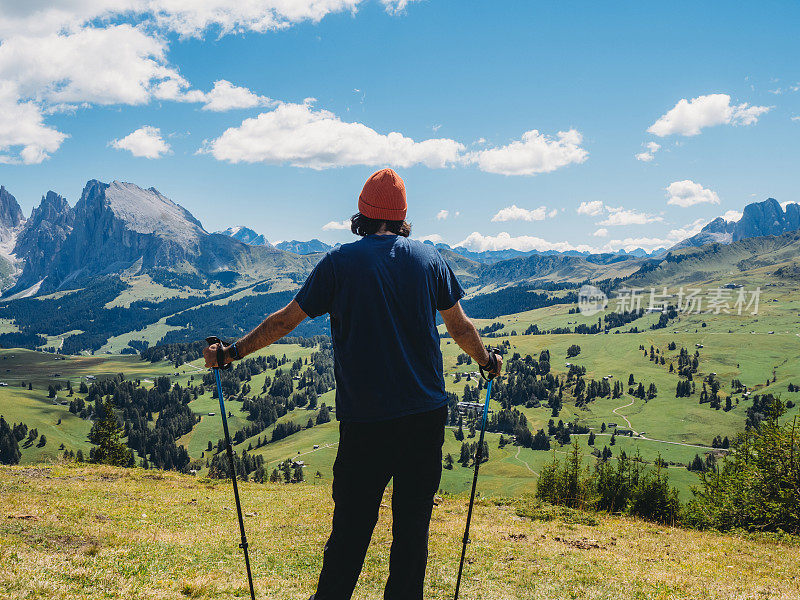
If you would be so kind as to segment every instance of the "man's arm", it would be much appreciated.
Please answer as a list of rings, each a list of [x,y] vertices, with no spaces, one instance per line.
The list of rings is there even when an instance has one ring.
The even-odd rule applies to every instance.
[[[267,317],[261,324],[235,343],[240,358],[252,353],[273,343],[286,335],[296,328],[307,316],[296,301],[292,300],[288,305]],[[207,368],[217,366],[217,344],[205,348],[204,355]],[[226,364],[234,360],[231,346],[226,346],[225,351],[225,360]]]
[[[479,334],[473,323],[469,319],[458,301],[454,306],[449,309],[440,311],[448,332],[458,345],[481,366],[486,367],[490,361],[490,357],[488,352],[484,346]],[[498,361],[498,375],[502,362],[502,358],[497,355]]]

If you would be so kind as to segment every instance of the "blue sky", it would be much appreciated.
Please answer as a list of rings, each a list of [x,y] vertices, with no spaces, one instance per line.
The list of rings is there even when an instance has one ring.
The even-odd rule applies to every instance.
[[[132,181],[144,187],[153,186],[194,213],[209,231],[245,224],[273,240],[319,238],[329,242],[347,241],[352,234],[333,227],[354,212],[360,186],[374,169],[391,164],[406,180],[414,235],[480,249],[613,249],[670,245],[719,215],[734,216],[745,204],[771,196],[782,202],[799,201],[800,97],[800,6],[796,2],[710,3],[481,2],[448,0],[252,0],[208,0],[201,9],[175,0],[63,0],[32,8],[0,0],[0,181],[17,197],[27,214],[49,188],[76,202],[87,179]]]

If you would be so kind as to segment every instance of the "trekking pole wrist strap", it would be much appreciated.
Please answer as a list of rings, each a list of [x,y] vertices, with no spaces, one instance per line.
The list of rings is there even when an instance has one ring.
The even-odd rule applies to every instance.
[[[487,380],[490,380],[499,375],[498,370],[498,361],[496,353],[488,346],[487,349],[489,360],[485,366],[479,365],[480,372],[482,377]]]

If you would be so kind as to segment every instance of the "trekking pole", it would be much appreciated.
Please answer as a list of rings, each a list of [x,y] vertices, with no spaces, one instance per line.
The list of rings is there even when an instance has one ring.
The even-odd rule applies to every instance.
[[[475,467],[470,499],[459,567],[455,591],[454,600],[458,600],[459,593],[466,551],[468,543],[470,543],[469,536],[470,525],[472,516],[480,463],[482,459],[484,439],[488,416],[489,404],[491,396],[492,382],[495,375],[487,371],[489,375],[484,374],[484,368],[480,367],[481,374],[488,380],[485,400],[483,410],[481,428],[479,440],[477,446],[475,458]],[[494,367],[496,364],[496,358],[492,350],[488,348],[491,361],[487,367]]]
[[[227,422],[227,413],[225,408],[220,373],[220,369],[229,368],[223,365],[224,359],[223,342],[217,337],[207,337],[206,341],[209,345],[218,344],[217,357],[217,367],[213,367],[218,395],[228,458],[231,469],[233,488],[241,537],[240,547],[244,553],[245,562],[251,600],[255,600],[254,588],[250,565],[247,541],[237,482],[237,476],[232,445]]]

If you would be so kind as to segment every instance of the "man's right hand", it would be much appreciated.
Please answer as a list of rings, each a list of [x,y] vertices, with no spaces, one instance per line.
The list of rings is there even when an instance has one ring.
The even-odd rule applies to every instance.
[[[501,374],[503,360],[500,354],[489,349],[487,351],[488,358],[485,364],[479,364],[485,377],[488,379],[493,379]]]

